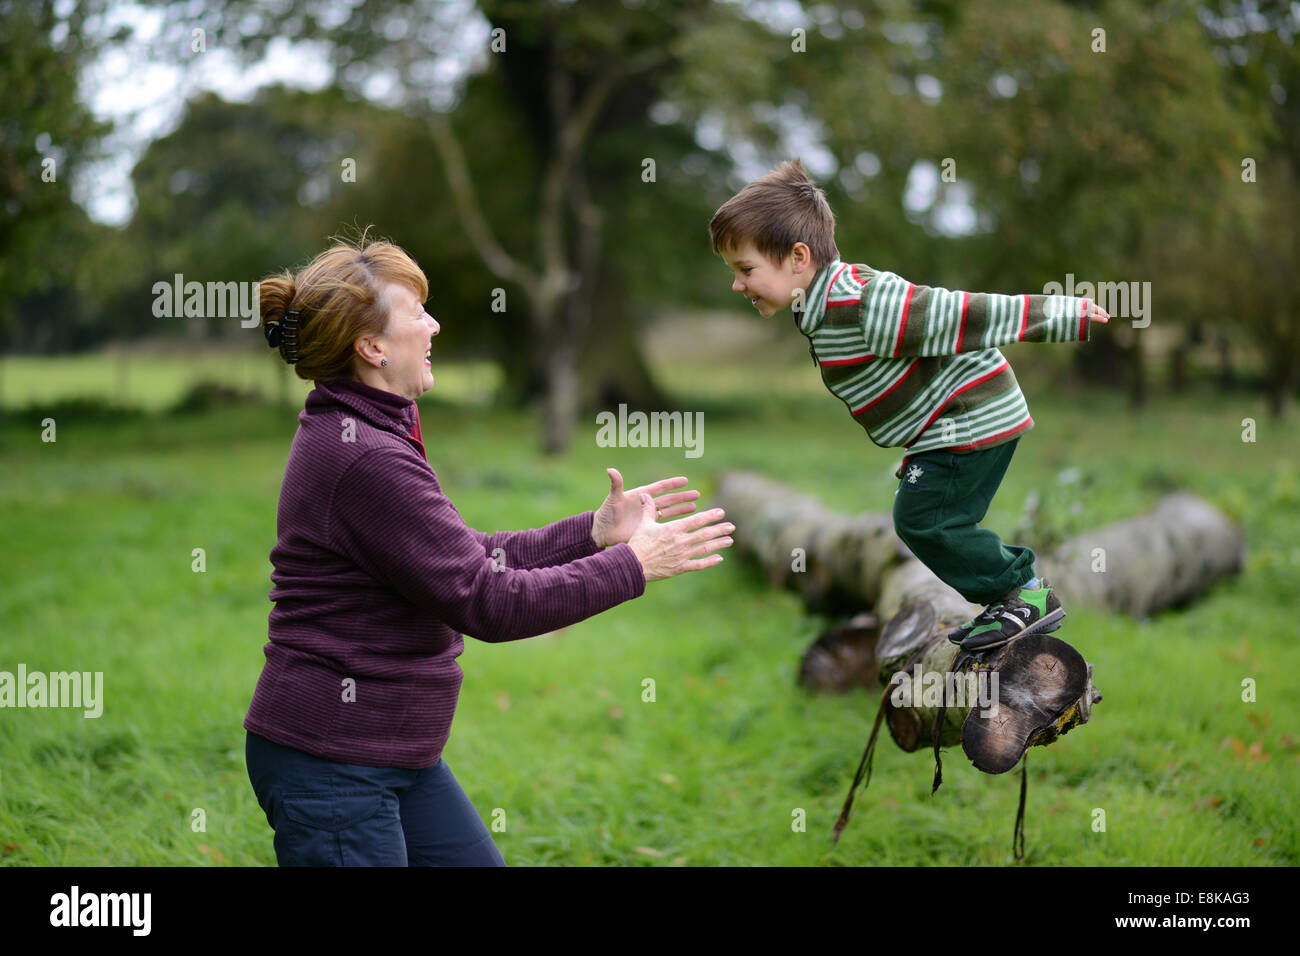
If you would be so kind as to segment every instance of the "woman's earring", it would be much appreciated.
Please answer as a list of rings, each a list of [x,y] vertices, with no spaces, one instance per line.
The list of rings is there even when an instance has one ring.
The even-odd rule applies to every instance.
[[[388,363],[387,362],[386,358],[382,358],[384,359],[381,359],[381,367],[386,367]]]

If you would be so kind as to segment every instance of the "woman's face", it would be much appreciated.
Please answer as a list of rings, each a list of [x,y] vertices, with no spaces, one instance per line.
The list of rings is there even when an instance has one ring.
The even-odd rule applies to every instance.
[[[416,292],[404,285],[390,283],[386,289],[390,308],[387,326],[381,338],[388,365],[378,370],[385,381],[387,390],[413,400],[434,386],[434,379],[429,358],[432,337],[438,334],[441,326],[425,309]]]

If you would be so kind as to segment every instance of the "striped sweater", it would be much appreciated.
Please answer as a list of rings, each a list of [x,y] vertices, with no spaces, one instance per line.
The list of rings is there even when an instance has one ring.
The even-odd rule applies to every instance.
[[[908,450],[896,474],[899,478],[913,454],[940,448],[961,454],[1009,442],[1034,425],[1012,369],[997,347],[1018,342],[1060,342],[1089,340],[1088,300],[1079,297],[970,293],[914,284],[895,274],[837,260],[818,271],[806,292],[803,311],[794,311],[799,330],[810,339],[810,351],[829,390],[843,402],[874,443],[882,447],[902,447]]]

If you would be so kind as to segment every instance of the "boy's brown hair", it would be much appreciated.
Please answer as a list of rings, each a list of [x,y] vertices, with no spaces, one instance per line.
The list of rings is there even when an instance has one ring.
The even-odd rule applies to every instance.
[[[834,239],[834,215],[823,192],[810,178],[798,158],[782,162],[778,167],[750,183],[718,209],[710,221],[709,229],[713,251],[736,250],[747,241],[752,241],[758,252],[775,264],[779,264],[790,252],[796,242],[802,241],[808,246],[815,266],[819,268],[840,257]]]

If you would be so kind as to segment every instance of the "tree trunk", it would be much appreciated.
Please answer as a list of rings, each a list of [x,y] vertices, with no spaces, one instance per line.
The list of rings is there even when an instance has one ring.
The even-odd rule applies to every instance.
[[[1050,744],[1074,727],[1086,722],[1101,696],[1092,683],[1092,667],[1066,642],[1046,634],[1030,635],[978,655],[965,654],[947,638],[949,630],[979,611],[950,590],[946,592],[928,586],[921,574],[913,575],[920,587],[907,595],[907,603],[890,620],[875,647],[881,682],[892,690],[884,696],[885,721],[896,744],[908,753],[934,744],[935,725],[939,725],[939,747],[960,744],[977,768],[989,773],[1002,773],[1012,769],[1029,746]]]
[[[1203,331],[1199,323],[1193,322],[1184,329],[1182,338],[1170,352],[1170,390],[1176,394],[1185,393],[1190,383],[1189,361],[1191,354],[1203,340]]]
[[[1135,409],[1141,409],[1146,405],[1148,397],[1145,354],[1142,335],[1139,330],[1134,330],[1133,339],[1127,349],[1128,387],[1130,406]]]
[[[1031,634],[978,654],[965,653],[947,639],[950,631],[980,611],[918,561],[894,535],[890,514],[838,514],[772,480],[746,472],[720,475],[716,501],[735,525],[738,552],[754,558],[774,585],[799,589],[810,607],[823,607],[837,594],[870,610],[822,635],[804,658],[800,681],[806,686],[843,691],[864,684],[864,672],[874,667],[885,687],[873,729],[833,832],[836,840],[847,825],[857,786],[869,780],[878,731],[883,721],[896,744],[906,752],[932,747],[936,761],[932,793],[942,782],[940,749],[959,743],[974,767],[988,774],[1004,774],[1021,762],[1030,746],[1046,746],[1087,721],[1102,697],[1093,680],[1093,669],[1071,645],[1051,634]],[[1221,577],[1242,569],[1245,542],[1240,528],[1194,494],[1178,493],[1167,496],[1145,515],[1079,535],[1040,560],[1037,568],[1072,605],[1089,605],[1140,615],[1187,603]],[[1022,854],[1026,778],[1022,768],[1020,801],[1013,843],[1018,860]]]
[[[716,498],[738,530],[734,536],[738,552],[754,557],[774,585],[799,590],[811,610],[872,608],[880,620],[889,620],[906,602],[925,592],[937,603],[937,595],[952,590],[912,557],[894,533],[891,514],[847,515],[827,510],[814,498],[794,494],[788,487],[753,473],[735,472],[720,476]],[[1052,581],[1066,603],[1142,616],[1187,603],[1225,575],[1238,573],[1244,565],[1244,537],[1241,528],[1204,500],[1185,492],[1165,496],[1150,513],[1077,535],[1037,561],[1037,572]]]
[[[978,654],[965,653],[948,640],[948,632],[980,611],[918,561],[894,535],[891,515],[844,515],[827,510],[814,498],[796,495],[779,483],[747,472],[720,475],[716,500],[736,526],[735,541],[740,553],[755,558],[774,585],[799,589],[810,607],[822,607],[837,593],[872,610],[822,635],[804,658],[800,681],[806,686],[842,690],[862,684],[864,670],[874,666],[885,689],[872,732],[834,830],[836,840],[847,824],[856,789],[870,773],[878,731],[883,720],[896,744],[907,753],[932,746],[936,763],[932,792],[942,783],[940,748],[958,743],[976,768],[991,775],[1007,772],[1023,759],[1029,747],[1047,745],[1090,719],[1092,708],[1103,699],[1093,682],[1093,668],[1068,643],[1050,634],[1031,634]],[[1239,571],[1244,562],[1244,539],[1240,528],[1195,495],[1180,493],[1167,496],[1148,514],[1077,536],[1040,561],[1038,569],[1072,604],[1089,604],[1138,615],[1186,603],[1223,575]],[[1023,851],[1024,771],[1013,845],[1018,859]]]
[[[630,409],[653,410],[672,410],[673,404],[656,383],[648,366],[637,334],[642,324],[638,317],[617,312],[603,316],[591,331],[585,348],[581,402],[583,409],[596,411],[617,409],[619,403],[626,403]]]
[[[569,447],[579,412],[579,381],[576,349],[572,342],[552,343],[547,355],[547,385],[544,408],[543,451],[549,455],[562,453]]]
[[[501,368],[503,377],[499,398],[507,408],[524,408],[545,395],[546,369],[532,326],[527,321],[513,323],[509,330],[503,332],[493,348],[493,357]]]
[[[1280,355],[1277,361],[1270,363],[1266,373],[1266,388],[1267,406],[1271,417],[1277,422],[1288,416],[1294,399],[1295,385],[1289,357]]]
[[[727,473],[720,478],[717,499],[737,528],[735,541],[742,553],[754,556],[774,585],[798,588],[812,607],[823,607],[833,592],[854,598],[873,611],[822,635],[805,656],[800,679],[807,686],[838,690],[862,683],[860,675],[869,660],[878,668],[878,681],[894,688],[882,698],[886,723],[896,744],[908,753],[932,744],[936,720],[941,722],[939,746],[961,743],[977,767],[993,774],[1008,771],[1029,746],[1047,744],[1088,719],[1100,695],[1092,685],[1092,669],[1067,643],[1045,635],[1030,635],[974,660],[965,655],[972,668],[966,676],[949,680],[960,649],[946,638],[949,631],[971,619],[981,608],[967,601],[908,552],[894,534],[890,515],[847,516],[826,510],[813,498],[795,495],[778,483],[750,473]],[[1072,581],[1072,564],[1060,565],[1062,575]],[[875,621],[887,621],[877,639]],[[973,705],[981,702],[985,704],[968,720]],[[995,688],[992,673],[1000,675]]]
[[[1108,386],[1115,388],[1123,386],[1128,379],[1126,372],[1127,360],[1125,351],[1115,340],[1114,335],[1100,335],[1095,337],[1085,346],[1071,350],[1076,374],[1079,380],[1090,384]]]
[[[1221,390],[1227,391],[1236,387],[1236,379],[1232,361],[1230,340],[1222,331],[1216,334],[1219,363],[1219,386]]]

